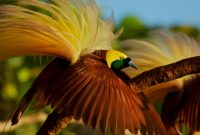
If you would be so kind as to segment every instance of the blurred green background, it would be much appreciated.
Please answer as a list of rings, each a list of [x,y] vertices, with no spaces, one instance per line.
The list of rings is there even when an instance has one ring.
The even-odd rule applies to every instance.
[[[4,127],[6,120],[10,118],[16,107],[20,99],[23,95],[29,88],[34,80],[45,66],[53,57],[45,57],[35,56],[33,57],[18,57],[9,59],[0,63],[0,130]],[[122,19],[121,19],[116,27],[116,31],[123,27],[123,32],[119,39],[119,40],[123,40],[129,38],[143,38],[148,36],[148,32],[154,30],[163,28],[162,24],[155,26],[149,25],[145,23],[139,18],[135,16],[126,16]],[[48,107],[42,110],[38,111],[31,110],[31,107],[29,107],[24,116],[26,116],[28,122],[24,122],[24,124],[15,128],[11,128],[9,133],[0,133],[0,134],[15,135],[34,135],[38,129],[41,125],[45,117],[43,114],[51,112],[51,109]],[[174,25],[167,28],[176,32],[182,32],[196,39],[200,44],[200,31],[197,27],[190,25]],[[87,134],[92,132],[92,129],[90,127],[84,128],[79,122],[74,124],[70,124],[62,133],[64,135],[74,135]],[[157,110],[159,111],[162,104],[160,103],[155,105]],[[185,129],[183,129],[184,134],[187,134],[189,132]],[[0,5],[1,4],[6,2],[0,1]],[[36,120],[31,119],[33,116]],[[11,3],[15,0],[11,0],[10,3]]]

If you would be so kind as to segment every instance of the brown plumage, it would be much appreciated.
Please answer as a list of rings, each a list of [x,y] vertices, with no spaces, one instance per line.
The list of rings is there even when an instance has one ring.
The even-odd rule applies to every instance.
[[[31,87],[23,97],[21,100],[17,109],[13,116],[12,121],[12,125],[17,124],[15,123],[19,123],[18,122],[26,108],[34,97],[37,92],[41,90],[42,91],[46,91],[48,87],[56,76],[57,75],[59,75],[64,69],[68,67],[69,63],[68,61],[60,59],[55,59],[49,64],[48,65],[42,72],[34,82]],[[45,106],[46,104],[42,102],[36,105],[38,106]],[[60,66],[57,66],[58,65]]]
[[[194,75],[189,78],[190,79],[185,80],[184,86],[183,87],[181,91],[173,92],[168,94],[165,98],[161,116],[164,123],[167,129],[168,129],[175,126],[177,120],[181,121],[183,123],[189,128],[191,132],[200,131],[200,118],[199,114],[200,110],[200,99],[199,97],[200,93],[199,88],[200,90],[199,82],[200,84],[200,76],[198,75]]]
[[[36,80],[29,91],[27,92],[32,94],[26,94],[21,103],[13,118],[14,125],[17,122],[27,103],[24,104],[27,100],[34,96],[39,103],[39,104],[46,105],[50,104],[58,113],[65,113],[67,117],[73,117],[77,120],[82,119],[85,124],[90,124],[94,128],[100,127],[101,130],[104,134],[109,128],[113,135],[118,133],[125,134],[125,129],[128,129],[130,132],[135,133],[139,130],[144,134],[150,134],[163,135],[165,134],[165,130],[159,117],[142,92],[138,93],[133,89],[131,89],[129,82],[130,78],[122,71],[116,73],[109,68],[108,67],[105,60],[105,51],[96,51],[95,53],[82,56],[76,64],[70,65],[64,59],[57,58],[50,63],[43,71]]]
[[[170,135],[177,134],[177,129],[180,129],[181,125],[179,123],[184,124],[188,127],[190,131],[200,131],[200,118],[199,114],[200,110],[200,103],[199,105],[200,97],[200,93],[199,88],[200,79],[199,75],[189,75],[179,79],[156,85],[143,90],[144,93],[151,103],[155,103],[164,100],[161,117],[165,126],[167,131]],[[128,40],[123,42],[119,49],[124,51],[130,58],[134,59],[135,63],[139,67],[137,71],[130,70],[125,73],[127,73],[134,78],[136,76],[144,71],[148,71],[155,68],[173,63],[190,57],[199,56],[200,54],[200,46],[194,39],[187,36],[181,33],[176,33],[168,32],[158,31],[153,33],[147,38],[143,40]]]

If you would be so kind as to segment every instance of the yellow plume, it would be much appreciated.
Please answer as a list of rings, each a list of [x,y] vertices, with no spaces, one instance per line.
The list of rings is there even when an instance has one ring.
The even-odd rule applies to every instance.
[[[132,77],[133,77],[143,72],[154,68],[160,66],[166,65],[187,58],[200,55],[200,47],[194,39],[190,38],[184,34],[178,33],[162,32],[161,31],[157,32],[151,33],[151,36],[146,39],[142,40],[134,40],[132,39],[122,42],[119,49],[124,51],[132,60],[133,58],[135,63],[138,67],[138,70],[127,69],[128,74]]]
[[[104,21],[99,18],[99,13],[95,2],[91,0],[90,1],[82,0],[53,0],[48,3],[40,1],[34,0],[21,0],[15,5],[1,5],[0,8],[0,61],[10,57],[21,55],[52,55],[64,58],[72,62],[73,63],[77,61],[80,55],[88,53],[98,49],[111,49],[111,41],[114,36],[112,30],[112,21]]]

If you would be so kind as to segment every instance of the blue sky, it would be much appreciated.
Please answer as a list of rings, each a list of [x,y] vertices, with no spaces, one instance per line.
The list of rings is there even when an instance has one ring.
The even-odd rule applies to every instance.
[[[143,21],[147,24],[152,25],[160,25],[169,26],[175,24],[186,24],[195,25],[199,27],[200,29],[200,0],[96,0],[99,6],[103,9],[106,16],[111,16],[112,12],[114,13],[114,17],[116,22],[117,22],[126,15],[134,15],[139,17]]]

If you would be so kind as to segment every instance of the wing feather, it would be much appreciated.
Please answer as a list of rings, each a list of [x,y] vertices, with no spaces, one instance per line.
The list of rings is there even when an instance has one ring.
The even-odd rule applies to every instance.
[[[136,91],[132,90],[127,81],[123,80],[113,71],[109,68],[107,66],[105,59],[93,54],[89,54],[82,57],[76,64],[70,65],[66,68],[62,69],[62,73],[60,75],[56,75],[56,79],[52,78],[52,81],[48,84],[48,88],[36,92],[34,96],[38,102],[49,104],[59,113],[65,113],[67,117],[73,117],[77,120],[82,119],[85,124],[89,124],[94,128],[100,127],[102,132],[104,133],[109,129],[113,135],[115,135],[119,133],[124,134],[126,129],[127,129],[135,134],[136,130],[141,130],[142,125],[145,125],[145,128],[149,126],[145,124],[147,120],[147,124],[151,124],[153,123],[148,123],[148,119],[146,119],[143,112],[143,108],[147,101],[141,101],[141,98],[137,95]],[[156,128],[150,125],[154,132]],[[47,76],[51,72],[45,72]],[[155,114],[149,116],[154,118]],[[151,130],[146,130],[149,132]]]
[[[95,124],[93,123],[94,119],[97,119],[94,117],[97,117],[95,113],[95,110],[98,108],[96,108],[99,98],[101,90],[100,92],[99,90],[99,88],[101,84],[101,81],[99,84],[98,81],[93,90],[96,91],[95,96],[93,93],[92,100],[90,102],[91,106],[88,105],[88,110],[89,108],[88,113],[89,111],[88,123],[92,123],[90,124],[94,127],[93,128],[96,126],[92,124]],[[97,90],[98,88],[98,91],[95,90]]]
[[[199,89],[199,85],[200,79],[199,75],[194,75],[186,84],[184,88],[183,94],[180,101],[179,102],[177,112],[181,112],[179,113],[178,114],[178,118],[179,116],[190,130],[191,131],[200,131],[200,118],[199,114],[200,110],[200,100],[199,96],[200,94]]]
[[[101,123],[101,126],[100,126],[103,133],[105,134],[108,128],[110,114],[111,110],[113,97],[112,98],[111,89],[111,82],[110,84],[111,80],[110,82],[111,78],[109,76],[107,79],[108,82],[106,83],[105,84],[106,95],[108,96],[104,97],[105,103],[108,103],[106,104],[105,105],[103,111]]]
[[[71,88],[65,90],[70,91],[68,95],[67,93],[66,96],[64,95],[62,100],[59,102],[64,102],[62,101],[68,98],[68,100],[65,104],[61,104],[62,107],[64,107],[68,105],[72,102],[73,102],[73,99],[74,101],[76,97],[80,95],[78,94],[81,94],[83,89],[81,88],[84,87],[86,85],[85,82],[86,81],[88,81],[86,77],[80,77],[80,79],[76,82],[78,82],[77,85],[73,85],[69,87]],[[57,102],[58,101],[55,101],[55,105]],[[74,89],[77,89],[75,92]]]
[[[90,93],[91,92],[93,87],[95,84],[95,82],[91,79],[86,88],[86,89],[81,96],[78,102],[79,102],[79,103],[77,107],[77,111],[78,110],[76,114],[75,112],[75,117],[77,114],[77,118],[80,119],[84,112],[85,112],[86,108],[89,103],[89,101],[90,101],[88,97],[89,97]]]
[[[145,135],[147,134],[151,134],[153,135],[155,133],[159,135],[163,135],[166,134],[165,128],[159,116],[155,110],[153,106],[148,100],[143,93],[138,93],[138,94],[143,102],[144,102],[143,110],[146,123],[146,125],[142,125],[141,133]]]
[[[111,78],[109,82],[109,88],[108,86],[109,90],[108,88],[109,92],[108,105],[107,109],[106,107],[105,110],[105,121],[103,121],[105,125],[104,128],[105,130],[109,128],[109,126],[111,119],[110,117],[113,115],[111,113],[112,109],[111,111],[113,104],[113,99],[114,101],[113,97],[114,99],[113,95],[112,91],[113,93],[112,89],[113,91],[112,87]]]
[[[101,87],[102,93],[105,95],[101,95],[104,97],[104,100],[100,101],[99,99],[99,110],[97,116],[96,125],[97,127],[98,122],[100,127],[100,128],[103,133],[105,131],[105,128],[104,130],[102,126],[103,120],[103,114],[104,112],[103,111],[106,106],[106,100],[108,97],[108,92],[106,88],[105,90],[105,84],[102,84]]]
[[[84,80],[84,86],[83,84],[81,88],[79,88],[83,91],[79,94],[81,94],[79,97],[79,98],[75,106],[73,112],[74,110],[73,114],[74,113],[76,118],[78,119],[79,117],[79,120],[81,116],[85,109],[84,105],[85,107],[87,104],[85,106],[84,104],[87,99],[88,93],[89,95],[90,90],[85,90],[84,92],[84,89],[86,89],[90,86],[91,89],[91,86],[95,85],[91,83],[91,81],[92,83],[91,78],[88,77],[88,79],[87,77],[85,82]],[[86,100],[84,100],[85,98]]]
[[[128,95],[125,93],[125,102],[127,102],[127,106],[126,110],[127,110],[126,114],[126,118],[124,119],[130,118],[134,119],[133,120],[129,121],[124,120],[126,121],[125,122],[126,126],[124,126],[128,129],[129,129],[130,132],[135,133],[136,131],[135,127],[134,126],[134,120],[135,115],[132,110],[133,107],[131,102],[130,99],[127,98]],[[131,113],[128,113],[129,112]]]
[[[172,125],[174,126],[175,120],[176,122],[177,112],[178,114],[177,109],[177,107],[179,102],[182,95],[182,92],[172,92],[168,94],[167,94],[164,100],[163,105],[161,112],[161,117],[164,124],[167,130],[169,130]]]
[[[99,123],[101,119],[102,115],[103,107],[105,104],[105,100],[102,100],[102,97],[106,96],[104,95],[105,93],[103,92],[105,92],[104,88],[104,84],[105,83],[101,82],[99,90],[99,93],[97,102],[98,102],[95,110],[95,114],[97,115],[93,116],[92,125],[94,125],[95,130],[99,125]]]
[[[111,111],[110,122],[111,127],[110,128],[112,135],[116,135],[117,131],[118,126],[117,128],[118,120],[117,122],[118,117],[118,113],[119,109],[118,111],[119,107],[118,109],[119,103],[117,94],[118,88],[117,90],[116,85],[113,84],[117,83],[119,82],[112,82],[115,80],[111,80],[111,86],[113,86],[112,89],[113,99],[112,103],[113,103]]]
[[[38,95],[35,93],[39,93],[48,91],[48,87],[50,83],[51,84],[52,81],[57,78],[57,74],[58,76],[65,68],[69,66],[70,62],[62,59],[56,58],[41,72],[39,76],[35,81],[31,87],[23,97],[20,102],[18,106],[18,107],[13,115],[12,120],[12,125],[17,124],[19,120],[27,107],[30,103],[32,99],[35,95],[36,96]],[[44,101],[43,102],[41,95],[37,97],[36,98],[40,101],[36,102],[37,109],[38,108],[45,106],[48,103]],[[42,103],[41,101],[42,99]]]
[[[198,131],[200,131],[200,121],[199,123],[200,118],[199,114],[200,110],[200,100],[199,96],[200,94],[199,89],[199,85],[200,79],[199,75],[193,75],[183,80],[185,81],[184,86],[181,91],[174,92],[170,93],[165,97],[162,110],[161,117],[167,129],[174,128],[175,128],[176,122],[178,121],[183,122],[186,126],[186,127],[190,129],[191,132]]]
[[[125,121],[126,117],[125,119],[125,113],[127,116],[127,118],[131,118],[130,117],[129,113],[126,112],[128,112],[127,108],[128,110],[128,106],[126,101],[124,101],[124,95],[121,91],[120,89],[122,89],[120,85],[120,87],[116,89],[118,90],[116,91],[118,95],[119,102],[118,103],[120,108],[117,110],[119,110],[119,114],[122,114],[120,115],[119,115],[119,119],[118,126],[120,130],[121,128],[120,133],[123,135],[125,135],[125,129],[128,129],[128,127],[126,127]]]
[[[54,89],[51,90],[50,88],[50,90],[52,94],[47,94],[49,95],[48,102],[50,102],[53,107],[55,105],[56,106],[61,104],[64,99],[65,101],[65,96],[68,96],[72,91],[73,93],[73,89],[72,88],[77,87],[75,86],[77,85],[72,85],[78,81],[78,84],[82,83],[80,82],[79,81],[81,81],[85,78],[81,78],[80,74],[78,77],[78,75],[74,77],[71,82],[73,82],[68,84],[67,82],[67,86],[71,86],[72,87],[71,90],[69,87],[64,87],[64,90],[67,90],[66,93],[62,93],[62,91],[59,92],[58,90],[58,94]],[[61,86],[56,89],[63,89],[62,87],[64,86],[60,85]]]

